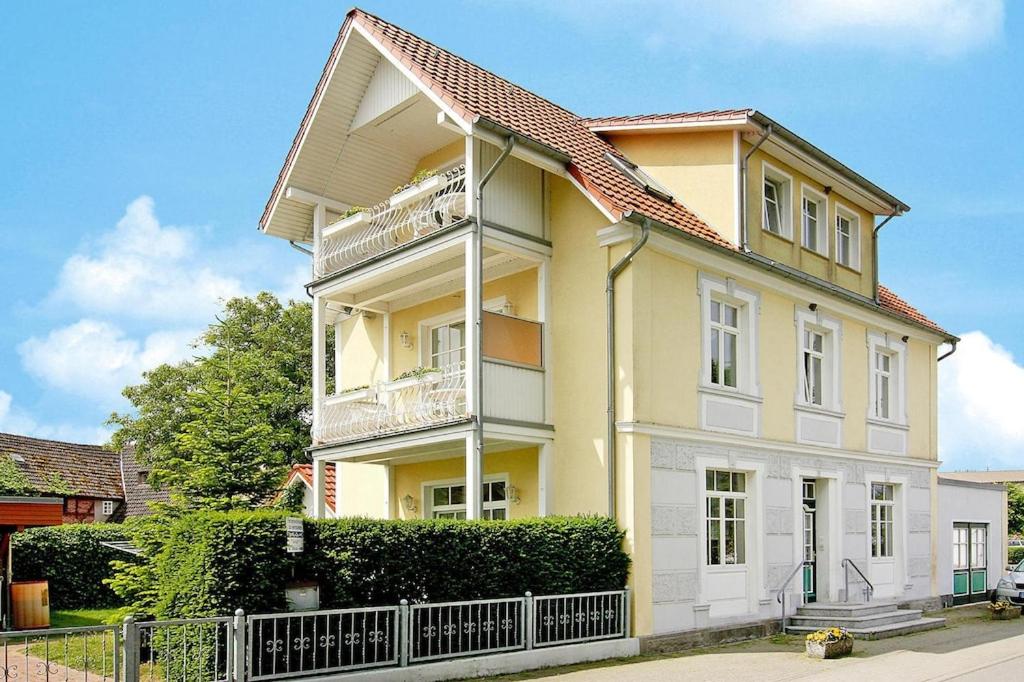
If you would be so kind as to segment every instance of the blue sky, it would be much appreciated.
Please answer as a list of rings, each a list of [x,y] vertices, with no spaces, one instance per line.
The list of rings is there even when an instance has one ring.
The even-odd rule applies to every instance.
[[[300,298],[306,262],[284,243],[258,234],[257,220],[348,6],[337,2],[221,2],[213,3],[21,3],[7,7],[0,29],[0,159],[0,430],[71,439],[104,440],[107,414],[127,408],[118,391],[155,363],[188,356],[187,342],[211,319],[218,297],[267,289]],[[839,0],[736,3],[647,1],[449,1],[444,3],[366,2],[360,5],[585,116],[739,107],[756,107],[831,153],[914,207],[882,232],[881,279],[966,341],[941,370],[942,456],[948,468],[1024,466],[1024,420],[1019,417],[1024,381],[1021,301],[1024,200],[1024,146],[1012,125],[1022,107],[1024,9],[998,0],[863,0],[851,8]]]

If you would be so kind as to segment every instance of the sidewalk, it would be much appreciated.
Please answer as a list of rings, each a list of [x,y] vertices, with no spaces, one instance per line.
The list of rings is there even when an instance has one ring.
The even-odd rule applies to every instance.
[[[493,679],[498,680],[525,680],[558,678],[560,682],[643,682],[684,681],[771,682],[785,680],[824,680],[840,682],[917,682],[945,680],[1011,680],[1024,678],[1024,619],[1009,621],[988,621],[984,605],[946,610],[940,614],[948,619],[947,628],[886,640],[856,642],[854,656],[834,661],[811,660],[804,655],[802,638],[787,636],[728,645],[675,655],[644,657],[622,661],[528,672]]]

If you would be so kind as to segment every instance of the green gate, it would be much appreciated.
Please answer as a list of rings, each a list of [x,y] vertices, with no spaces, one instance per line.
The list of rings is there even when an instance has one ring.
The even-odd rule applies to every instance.
[[[963,604],[973,602],[983,601],[988,597],[987,576],[987,546],[988,524],[978,523],[954,523],[953,530],[953,596],[954,604]]]

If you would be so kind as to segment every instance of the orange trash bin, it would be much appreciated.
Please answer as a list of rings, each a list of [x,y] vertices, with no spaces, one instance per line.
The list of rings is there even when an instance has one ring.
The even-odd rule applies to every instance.
[[[47,628],[50,624],[48,581],[20,581],[11,583],[11,597],[14,628],[19,630]]]

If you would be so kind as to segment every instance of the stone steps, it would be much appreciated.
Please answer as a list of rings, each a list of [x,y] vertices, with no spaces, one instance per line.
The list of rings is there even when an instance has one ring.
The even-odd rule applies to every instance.
[[[788,619],[786,631],[795,634],[804,634],[828,627],[839,627],[844,628],[857,638],[866,640],[881,639],[944,627],[945,618],[925,618],[919,610],[899,609],[895,603],[887,602],[876,602],[865,604],[811,604],[798,608],[797,613]]]

